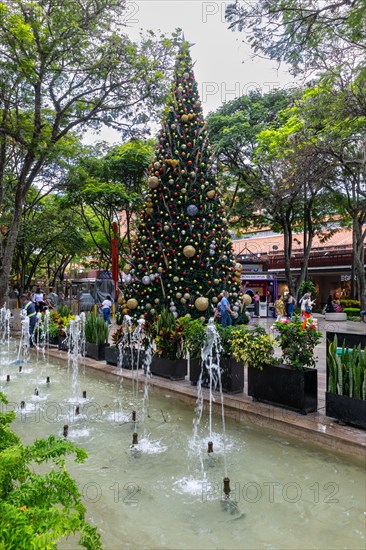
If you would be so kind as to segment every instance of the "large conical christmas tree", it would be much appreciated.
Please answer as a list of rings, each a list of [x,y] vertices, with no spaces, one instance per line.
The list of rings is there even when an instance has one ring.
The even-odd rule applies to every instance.
[[[131,260],[131,282],[125,293],[124,313],[150,316],[160,312],[165,305],[178,317],[189,313],[193,317],[211,317],[223,289],[230,291],[232,306],[237,301],[239,274],[235,269],[231,243],[211,156],[211,152],[187,42],[182,42],[175,69],[175,78],[167,104],[148,180],[148,195],[141,218]]]

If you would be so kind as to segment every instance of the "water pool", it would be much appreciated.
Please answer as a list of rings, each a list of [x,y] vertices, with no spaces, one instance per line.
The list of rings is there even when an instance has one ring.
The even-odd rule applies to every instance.
[[[158,395],[151,390],[142,421],[143,383],[138,394],[132,392],[130,383],[109,382],[98,379],[94,374],[79,372],[79,395],[86,389],[87,400],[80,399],[80,416],[75,416],[75,406],[70,402],[72,374],[65,366],[33,359],[19,374],[18,367],[9,366],[3,352],[1,380],[4,391],[18,413],[14,428],[25,442],[54,433],[62,436],[63,424],[69,424],[69,439],[84,447],[89,453],[89,459],[82,465],[69,464],[69,469],[78,481],[89,513],[89,519],[100,528],[104,549],[139,548],[200,548],[204,549],[261,548],[301,549],[322,548],[349,548],[360,549],[365,547],[365,472],[362,464],[328,451],[323,452],[301,441],[252,425],[226,420],[226,461],[232,489],[231,499],[236,500],[237,506],[228,508],[222,505],[222,482],[224,475],[224,462],[221,418],[215,417],[213,421],[214,454],[207,456],[208,422],[206,411],[200,426],[198,440],[192,440],[194,408],[180,403],[171,395]],[[137,448],[131,449],[132,434],[136,426],[131,421],[131,410],[137,408],[139,442]],[[60,548],[75,548],[75,540],[61,543]],[[26,401],[25,409],[19,410],[20,400]],[[11,375],[10,383],[4,382],[9,371]],[[46,375],[51,377],[51,385],[46,385]],[[39,396],[33,395],[36,385],[39,389]]]

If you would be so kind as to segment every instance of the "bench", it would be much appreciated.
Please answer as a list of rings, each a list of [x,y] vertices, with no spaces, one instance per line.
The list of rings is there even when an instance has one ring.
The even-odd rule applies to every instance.
[[[325,316],[325,320],[328,321],[347,321],[347,314],[342,312],[338,313],[335,312],[331,313],[327,313],[326,311]]]

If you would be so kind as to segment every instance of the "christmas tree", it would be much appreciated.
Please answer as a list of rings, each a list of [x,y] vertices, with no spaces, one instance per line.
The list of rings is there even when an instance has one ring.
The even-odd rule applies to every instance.
[[[189,314],[193,317],[211,317],[222,292],[227,289],[231,294],[231,303],[235,310],[240,309],[237,301],[239,293],[240,266],[235,264],[219,189],[217,182],[196,82],[192,68],[188,42],[183,42],[178,55],[175,70],[175,77],[165,111],[153,161],[149,168],[148,187],[148,196],[142,213],[130,264],[130,283],[124,294],[123,313],[149,317],[159,313],[163,307],[170,309],[176,317]]]

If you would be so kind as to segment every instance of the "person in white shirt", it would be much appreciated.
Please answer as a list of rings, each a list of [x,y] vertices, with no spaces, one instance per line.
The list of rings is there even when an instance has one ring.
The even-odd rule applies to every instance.
[[[41,289],[38,287],[36,291],[33,295],[32,301],[34,302],[37,314],[38,312],[42,312],[44,308],[44,296],[42,291],[41,293]]]
[[[101,307],[103,314],[104,321],[108,323],[109,324],[111,324],[110,316],[111,312],[112,305],[111,298],[108,294],[105,299],[102,303]]]

